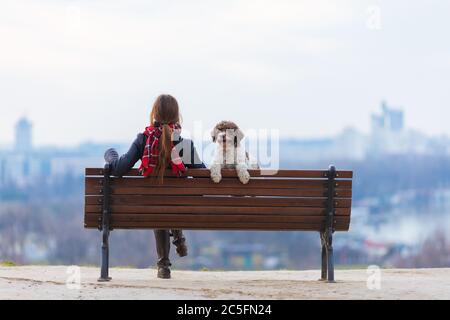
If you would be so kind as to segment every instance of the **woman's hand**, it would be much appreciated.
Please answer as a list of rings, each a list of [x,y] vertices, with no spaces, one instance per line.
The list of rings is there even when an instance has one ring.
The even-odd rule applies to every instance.
[[[107,163],[111,163],[113,161],[118,159],[119,157],[118,153],[117,152],[114,148],[110,148],[105,151],[104,158],[106,162]]]

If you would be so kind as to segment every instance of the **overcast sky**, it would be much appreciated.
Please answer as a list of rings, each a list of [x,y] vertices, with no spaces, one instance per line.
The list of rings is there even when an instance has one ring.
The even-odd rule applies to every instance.
[[[417,1],[408,0],[372,1],[273,0],[173,1],[130,0],[126,1],[98,0],[72,1],[50,0],[0,0],[0,145],[9,144],[13,139],[14,124],[20,116],[25,115],[32,119],[36,144],[72,145],[86,140],[128,142],[146,126],[152,101],[159,93],[171,93],[179,100],[186,130],[192,128],[194,121],[201,121],[206,130],[221,119],[232,119],[244,128],[276,128],[284,136],[309,137],[331,136],[349,125],[368,132],[370,113],[378,110],[380,100],[385,99],[393,105],[405,109],[407,125],[430,134],[450,134],[449,118],[450,114],[450,43],[448,39],[450,27],[450,0]]]

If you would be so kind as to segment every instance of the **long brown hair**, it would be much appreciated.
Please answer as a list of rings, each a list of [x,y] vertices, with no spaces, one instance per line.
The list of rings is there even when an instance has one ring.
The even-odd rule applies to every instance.
[[[173,131],[169,126],[170,123],[176,124],[180,124],[180,118],[178,102],[173,96],[166,94],[162,94],[156,98],[155,102],[154,102],[150,116],[150,123],[153,127],[157,121],[161,127],[162,133],[159,142],[159,155],[157,165],[155,169],[156,176],[161,183],[163,183],[164,173],[171,159],[171,151],[173,136]]]

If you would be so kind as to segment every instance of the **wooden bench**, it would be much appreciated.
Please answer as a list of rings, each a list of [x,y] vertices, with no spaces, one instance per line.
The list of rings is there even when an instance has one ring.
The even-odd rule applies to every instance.
[[[162,185],[153,178],[144,178],[134,169],[121,178],[110,176],[108,164],[103,168],[87,168],[85,180],[85,209],[84,224],[85,228],[97,228],[103,232],[101,275],[99,281],[109,281],[109,247],[108,242],[110,231],[114,229],[178,229],[205,230],[269,230],[314,231],[320,232],[322,252],[321,280],[334,281],[334,266],[332,236],[334,231],[348,231],[350,222],[353,171],[337,171],[333,165],[328,170],[280,170],[274,175],[266,175],[258,170],[250,170],[251,180],[247,185],[241,184],[237,178],[234,170],[222,170],[223,180],[218,184],[211,182],[208,169],[189,169],[184,177],[176,177],[168,171]]]

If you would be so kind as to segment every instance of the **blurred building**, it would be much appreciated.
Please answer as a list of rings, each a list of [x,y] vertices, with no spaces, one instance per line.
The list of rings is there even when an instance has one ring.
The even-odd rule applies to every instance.
[[[32,151],[32,124],[27,118],[23,117],[16,123],[15,130],[15,151],[19,153],[28,153]]]
[[[394,154],[403,153],[408,151],[408,136],[404,129],[404,114],[402,110],[392,108],[387,105],[386,101],[381,101],[381,114],[371,114],[371,134],[369,143],[368,152],[372,154]]]
[[[68,176],[78,177],[84,175],[84,168],[89,167],[103,166],[103,152],[109,147],[114,147],[120,150],[124,147],[116,144],[108,145],[86,143],[76,147],[70,148],[45,147],[37,148],[33,146],[33,125],[26,117],[19,119],[15,126],[15,140],[11,148],[0,150],[0,186],[6,186],[25,187],[35,184],[50,183],[58,181]]]
[[[393,109],[388,106],[386,101],[381,101],[381,114],[373,114],[371,117],[372,133],[375,133],[385,131],[390,132],[394,132],[398,133],[404,131],[404,111],[400,110]]]
[[[280,157],[284,164],[296,163],[333,163],[337,160],[363,160],[368,157],[388,155],[414,154],[441,155],[450,155],[450,139],[447,137],[430,137],[416,130],[406,129],[405,122],[405,114],[403,110],[389,106],[386,101],[382,101],[380,107],[380,112],[371,115],[371,129],[368,135],[350,127],[346,128],[334,137],[326,139],[317,139],[303,140],[297,139],[285,140],[280,142]]]

